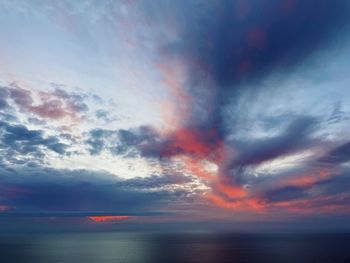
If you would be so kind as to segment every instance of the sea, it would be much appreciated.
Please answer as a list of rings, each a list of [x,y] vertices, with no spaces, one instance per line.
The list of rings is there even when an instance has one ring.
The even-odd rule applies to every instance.
[[[344,263],[350,263],[350,234],[329,233],[325,234],[304,233],[272,234],[199,233],[174,234],[170,233],[110,232],[97,233],[43,234],[9,235],[0,235],[0,263],[7,263],[118,263],[145,263],[150,262],[171,263],[184,262],[219,263],[223,262],[238,263]]]

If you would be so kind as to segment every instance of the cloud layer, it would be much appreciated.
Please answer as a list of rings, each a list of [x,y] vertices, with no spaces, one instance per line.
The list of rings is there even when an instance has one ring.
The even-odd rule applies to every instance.
[[[256,214],[265,220],[289,219],[295,215],[309,217],[341,215],[348,216],[350,141],[347,131],[350,110],[347,72],[349,51],[349,2],[345,0],[265,1],[256,0],[240,1],[221,0],[213,2],[192,0],[188,1],[128,1],[108,4],[88,1],[66,8],[50,5],[34,9],[16,2],[11,9],[14,13],[26,10],[29,21],[48,20],[48,28],[57,33],[52,38],[63,45],[62,49],[54,45],[49,38],[43,38],[49,51],[58,51],[63,55],[62,64],[57,73],[64,83],[73,79],[64,66],[76,65],[76,75],[84,79],[89,75],[95,76],[87,86],[80,87],[58,84],[33,76],[21,81],[10,75],[11,82],[1,79],[0,94],[0,216],[57,214],[67,218],[74,212],[84,217],[95,216],[92,221],[104,222],[110,217],[165,215],[166,220],[230,220],[232,216],[254,221]],[[26,75],[17,67],[18,76],[30,76],[32,59],[27,59]],[[50,17],[49,10],[61,11],[62,18]],[[80,65],[87,55],[91,56],[91,63]],[[73,61],[69,54],[79,54],[79,62]],[[220,211],[223,217],[212,218],[213,211]],[[0,27],[0,34],[12,35]],[[39,66],[39,70],[46,72],[46,67]],[[35,24],[32,35],[40,26]],[[33,53],[40,51],[34,44]]]

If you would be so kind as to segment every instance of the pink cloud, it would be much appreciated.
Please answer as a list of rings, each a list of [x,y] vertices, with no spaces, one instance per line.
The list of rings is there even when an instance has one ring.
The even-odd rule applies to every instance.
[[[130,216],[89,216],[88,219],[92,221],[97,223],[101,223],[111,221],[120,221],[130,219],[134,217]]]
[[[58,120],[66,118],[72,121],[76,120],[80,118],[80,113],[85,110],[86,106],[82,101],[82,97],[77,95],[68,93],[62,90],[57,89],[52,92],[41,92],[33,90],[28,90],[20,87],[16,85],[12,85],[9,89],[10,92],[10,96],[16,105],[23,111],[31,113],[44,119]]]

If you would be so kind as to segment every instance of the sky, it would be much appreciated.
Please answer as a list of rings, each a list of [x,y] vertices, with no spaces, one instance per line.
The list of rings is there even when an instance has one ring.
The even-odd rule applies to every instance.
[[[350,211],[350,98],[348,69],[350,65],[350,4],[348,0],[219,0],[215,1],[193,0],[119,0],[39,1],[1,0],[0,7],[0,232],[46,229],[194,229],[198,226],[216,228],[253,230],[294,227],[298,228],[349,229]]]

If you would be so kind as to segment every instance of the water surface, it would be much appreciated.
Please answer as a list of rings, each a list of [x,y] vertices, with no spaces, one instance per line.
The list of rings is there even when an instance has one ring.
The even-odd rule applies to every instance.
[[[78,262],[87,263],[93,262],[104,263],[121,262],[125,263],[148,262],[189,262],[218,263],[222,262],[243,263],[269,263],[273,262],[298,263],[338,263],[350,262],[350,234],[162,234],[140,233],[90,233],[68,234],[55,234],[16,236],[0,236],[0,254],[1,262],[54,263],[62,262],[67,263],[74,263]]]

